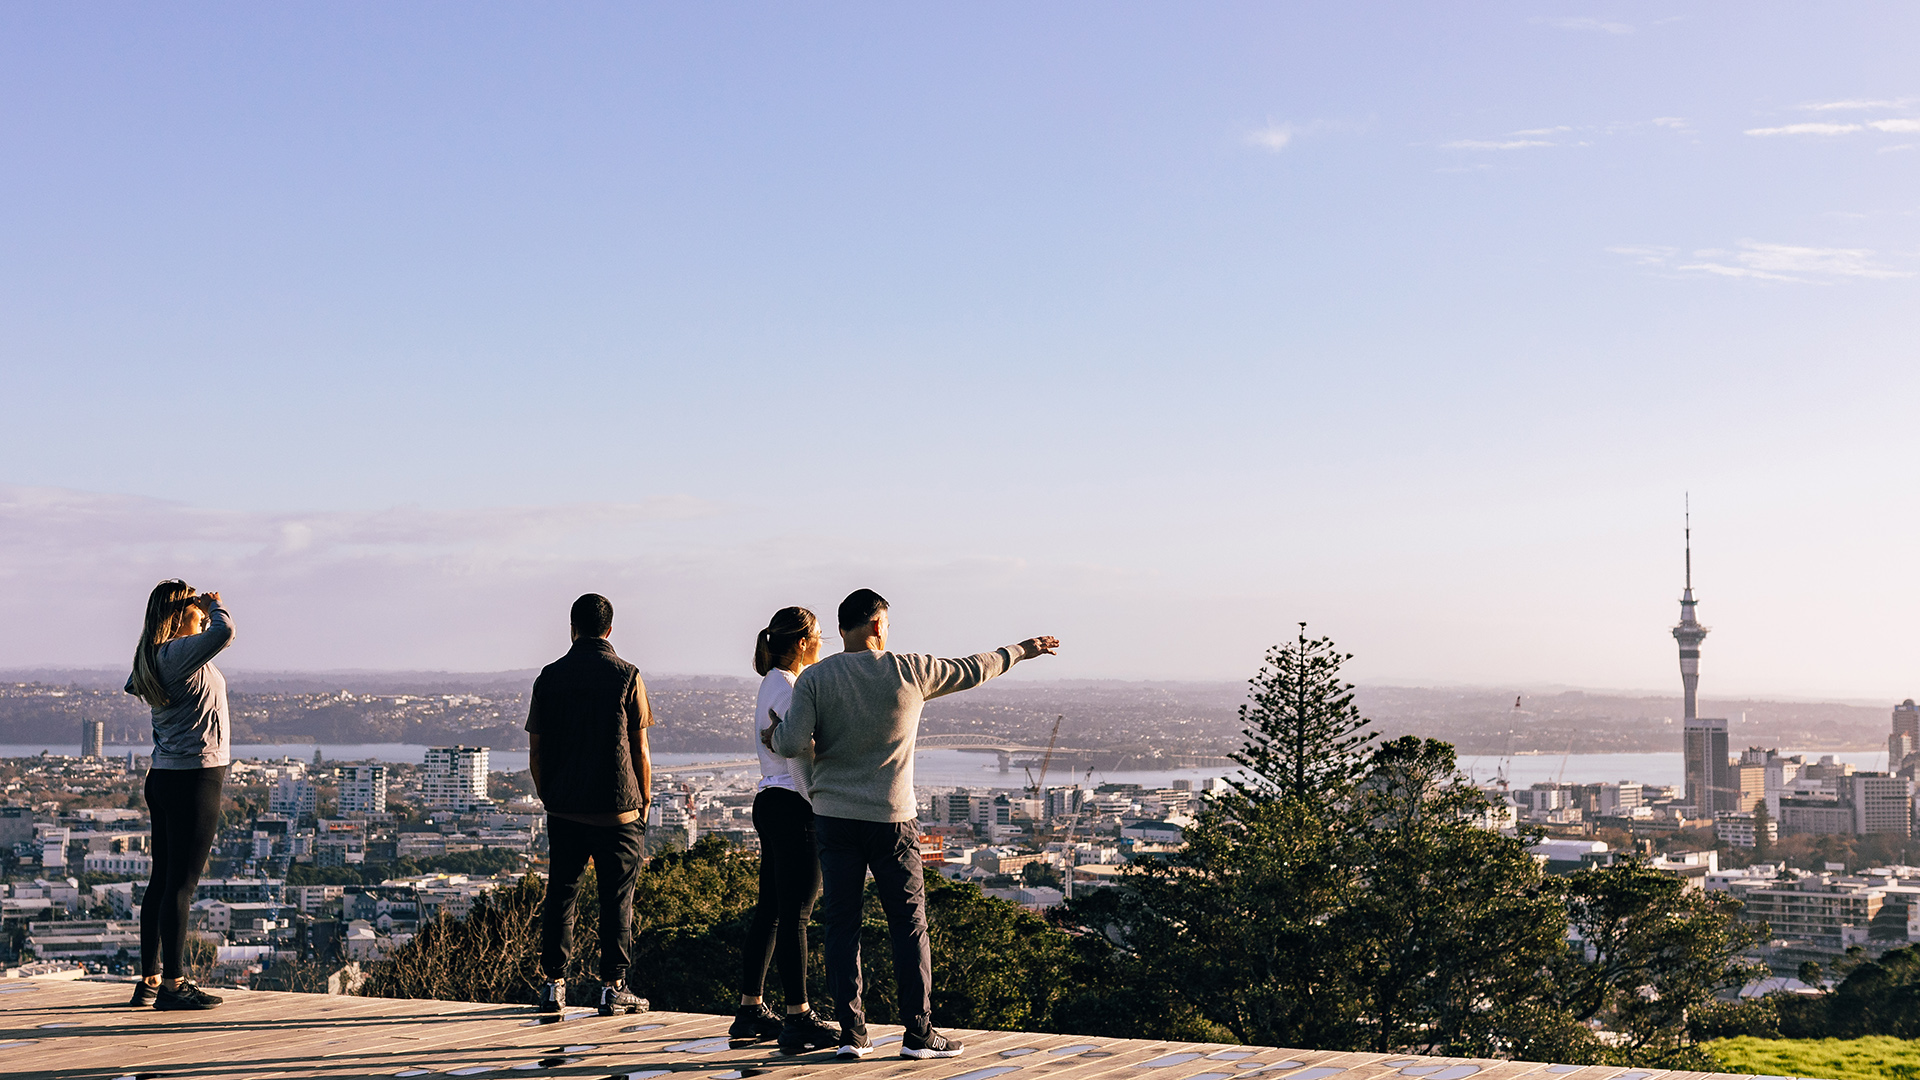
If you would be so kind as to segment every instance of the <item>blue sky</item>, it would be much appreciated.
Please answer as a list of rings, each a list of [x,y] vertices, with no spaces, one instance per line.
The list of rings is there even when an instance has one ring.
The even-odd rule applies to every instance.
[[[1067,640],[1051,677],[1240,678],[1301,618],[1355,652],[1354,675],[1378,681],[1661,688],[1673,679],[1680,501],[1693,492],[1707,692],[1903,697],[1920,691],[1914,397],[1920,336],[1920,8],[1731,4],[1415,5],[13,5],[0,12],[0,408],[0,665],[117,663],[130,646],[145,588],[171,573],[225,591],[244,627],[233,668],[503,668],[537,665],[563,645],[565,603],[589,588],[615,599],[617,643],[650,671],[737,672],[770,609],[798,601],[822,611],[862,584],[892,598],[901,648],[959,653],[1046,631]]]

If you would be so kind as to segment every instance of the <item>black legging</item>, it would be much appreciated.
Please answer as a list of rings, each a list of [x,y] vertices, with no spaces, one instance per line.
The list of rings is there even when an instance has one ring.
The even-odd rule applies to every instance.
[[[807,799],[786,788],[762,788],[753,804],[752,819],[761,843],[758,901],[743,952],[742,996],[761,997],[770,960],[777,957],[786,1005],[793,1006],[807,1001],[807,927],[821,884],[821,872],[815,844],[814,813]]]
[[[152,876],[141,907],[141,974],[175,979],[184,975],[183,954],[193,897],[216,836],[219,821],[221,790],[228,766],[195,769],[150,769],[145,783],[145,796],[151,820]]]

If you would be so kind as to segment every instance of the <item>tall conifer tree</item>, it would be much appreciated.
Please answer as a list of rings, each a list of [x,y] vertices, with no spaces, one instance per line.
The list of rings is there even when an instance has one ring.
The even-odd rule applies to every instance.
[[[1309,639],[1302,621],[1296,641],[1271,647],[1260,670],[1250,681],[1250,701],[1241,706],[1239,713],[1247,743],[1232,757],[1246,772],[1228,781],[1238,792],[1256,801],[1290,798],[1324,806],[1342,798],[1365,770],[1369,744],[1377,737],[1354,703],[1354,686],[1341,677],[1341,667],[1352,655],[1340,652],[1328,637]]]

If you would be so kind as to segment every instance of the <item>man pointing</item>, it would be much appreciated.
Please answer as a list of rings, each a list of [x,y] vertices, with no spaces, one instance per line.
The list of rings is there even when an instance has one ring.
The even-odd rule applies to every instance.
[[[971,688],[1007,671],[1018,661],[1056,652],[1058,639],[1042,636],[990,652],[953,660],[887,651],[888,604],[877,592],[861,588],[839,606],[838,623],[846,650],[806,669],[797,680],[787,716],[774,716],[764,739],[775,752],[791,758],[812,745],[814,757],[809,785],[823,876],[823,914],[828,982],[842,1027],[838,1058],[856,1059],[871,1053],[861,1000],[860,933],[863,883],[870,869],[889,925],[900,1012],[906,1027],[900,1056],[917,1059],[958,1056],[963,1046],[933,1030],[931,1022],[931,962],[913,772],[913,756],[922,707],[927,700]]]

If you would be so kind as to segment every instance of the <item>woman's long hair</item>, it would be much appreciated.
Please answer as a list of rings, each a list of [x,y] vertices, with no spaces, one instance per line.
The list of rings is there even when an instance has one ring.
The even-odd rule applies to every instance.
[[[133,693],[155,708],[165,708],[170,702],[158,670],[157,659],[159,646],[177,636],[184,627],[197,591],[181,579],[169,579],[158,584],[149,595],[142,634],[134,656],[131,683]]]
[[[767,627],[760,631],[756,643],[754,658],[754,666],[757,673],[763,677],[776,668],[788,668],[795,662],[803,645],[815,632],[818,620],[810,610],[800,607],[787,607],[776,612]]]

